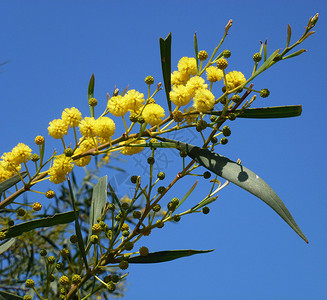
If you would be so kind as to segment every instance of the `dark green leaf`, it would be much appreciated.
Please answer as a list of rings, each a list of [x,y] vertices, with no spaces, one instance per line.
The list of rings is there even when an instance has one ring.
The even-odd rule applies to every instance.
[[[161,60],[162,68],[163,78],[165,89],[168,107],[170,112],[172,111],[171,106],[171,102],[170,98],[169,93],[171,89],[171,33],[169,33],[165,40],[161,38],[159,39],[160,47]]]
[[[74,211],[69,211],[71,212],[62,213],[53,215],[53,216],[40,219],[36,220],[29,221],[18,225],[11,226],[10,228],[3,230],[2,231],[6,233],[6,238],[10,238],[18,236],[25,232],[26,232],[39,228],[49,227],[54,226],[60,224],[66,224],[74,221]]]
[[[92,74],[89,82],[88,91],[88,100],[89,100],[94,97],[94,91],[95,79],[94,74]]]
[[[197,36],[195,32],[194,35],[194,44],[195,56],[197,67],[198,72],[199,70],[199,66],[198,51],[198,47]]]
[[[9,293],[4,291],[0,291],[0,300],[14,300],[23,299],[23,297],[19,296],[18,295]]]
[[[284,118],[300,116],[302,112],[302,106],[300,105],[292,105],[288,106],[267,107],[259,108],[253,108],[245,109],[239,116],[238,114],[238,118],[255,118],[259,119],[278,118]],[[217,115],[221,115],[222,111],[218,111],[216,112],[212,112],[209,114]],[[241,110],[235,110],[236,114],[241,112]]]
[[[0,254],[4,253],[6,251],[13,245],[16,240],[15,238],[11,238],[11,239],[1,245],[0,246]]]
[[[136,256],[129,259],[128,260],[129,263],[158,263],[165,262],[192,255],[206,253],[214,251],[214,249],[208,250],[194,250],[190,249],[188,250],[173,250],[161,251],[150,253],[146,256]]]
[[[97,218],[101,217],[103,208],[104,208],[107,201],[107,174],[99,179],[98,183],[94,186],[93,191],[91,203],[90,213],[89,220],[89,228],[88,241],[92,233],[92,226],[96,223],[98,223]]]
[[[0,195],[7,190],[16,184],[21,181],[19,175],[14,175],[14,176],[0,183]],[[27,172],[25,171],[20,173],[21,177],[24,178],[27,176]]]
[[[291,38],[291,35],[292,33],[290,25],[288,23],[287,30],[287,37],[286,48],[289,46]]]
[[[242,165],[235,162],[225,157],[207,150],[188,144],[182,143],[178,141],[175,141],[181,149],[185,150],[192,159],[193,159],[198,163],[219,176],[235,184],[251,193],[263,201],[273,209],[302,239],[308,243],[308,241],[304,235],[288,210],[280,198],[271,188],[267,183],[256,174]],[[173,142],[173,140],[160,138],[163,140]]]

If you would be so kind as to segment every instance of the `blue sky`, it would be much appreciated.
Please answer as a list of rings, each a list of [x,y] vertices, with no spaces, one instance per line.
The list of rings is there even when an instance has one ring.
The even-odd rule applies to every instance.
[[[326,19],[327,5],[325,1],[201,1],[37,1],[11,1],[0,2],[0,23],[2,30],[0,37],[0,61],[9,60],[0,76],[1,88],[0,153],[8,151],[20,141],[33,146],[34,137],[39,134],[46,136],[49,121],[60,117],[63,108],[75,106],[86,116],[89,112],[86,95],[88,82],[92,73],[96,74],[95,96],[100,103],[99,107],[104,108],[107,91],[111,94],[116,85],[122,90],[127,86],[145,92],[144,78],[151,74],[157,82],[162,81],[158,39],[172,32],[172,67],[175,68],[180,57],[193,55],[193,34],[197,32],[199,48],[211,52],[217,44],[229,19],[233,19],[233,25],[223,47],[233,52],[229,62],[230,70],[242,71],[247,78],[253,67],[251,57],[261,47],[259,42],[268,39],[268,49],[270,53],[285,46],[287,23],[292,26],[293,40],[300,36],[310,17],[318,12],[321,16],[316,26],[316,34],[307,39],[301,47],[309,51],[300,56],[276,65],[255,81],[255,89],[269,88],[271,95],[266,99],[258,99],[254,106],[303,105],[302,117],[279,120],[239,120],[231,124],[232,134],[229,144],[218,149],[220,153],[234,160],[241,158],[243,164],[264,178],[283,200],[309,241],[308,246],[270,208],[250,194],[232,185],[222,191],[217,201],[212,205],[210,214],[187,216],[178,225],[170,224],[160,231],[155,231],[141,243],[152,251],[172,249],[215,249],[213,253],[186,258],[168,263],[153,265],[136,265],[131,267],[125,299],[270,299],[327,299],[326,283],[327,277],[327,244],[326,233],[327,217],[325,156],[326,142],[326,102],[325,98],[326,68],[325,52],[327,32]],[[159,167],[172,177],[176,174],[175,153],[171,149],[168,156],[163,155]],[[205,195],[207,184],[197,188],[185,209],[194,204]],[[171,196],[181,197],[195,180],[191,179],[180,184]],[[133,157],[126,166],[130,174],[141,170]],[[165,95],[162,91],[156,100],[165,107]],[[49,140],[48,149],[61,146]],[[117,179],[117,174],[110,172],[108,178]]]

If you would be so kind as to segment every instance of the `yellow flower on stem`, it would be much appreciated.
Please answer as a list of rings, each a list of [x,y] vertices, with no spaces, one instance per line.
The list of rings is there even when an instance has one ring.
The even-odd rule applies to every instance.
[[[128,109],[128,104],[125,98],[120,95],[116,96],[111,97],[108,102],[107,107],[112,115],[117,116],[123,116],[127,113]]]
[[[192,96],[194,96],[197,90],[207,89],[208,85],[206,83],[205,85],[205,80],[201,77],[197,76],[193,76],[195,77],[189,78],[191,79],[187,82],[186,87],[188,91],[191,95]]]
[[[177,106],[182,106],[186,105],[190,102],[191,98],[191,95],[188,89],[183,85],[179,85],[177,86],[173,86],[172,92],[171,90],[170,93],[170,98],[173,103]]]
[[[211,66],[206,69],[207,79],[208,81],[213,82],[220,81],[223,77],[223,71],[214,66]]]
[[[144,98],[144,94],[133,89],[131,90],[130,90],[125,94],[123,98],[125,99],[127,108],[131,111],[137,113],[138,113],[141,108],[142,107],[145,100]]]
[[[82,119],[82,115],[78,109],[74,107],[70,108],[66,108],[62,113],[62,120],[70,127],[77,127]]]
[[[150,124],[151,126],[158,125],[162,120],[163,119],[160,119],[165,117],[165,112],[163,108],[160,105],[153,103],[146,105],[142,113],[142,115],[146,123]]]
[[[213,94],[208,90],[207,89],[203,89],[197,91],[193,99],[194,102],[193,107],[200,112],[206,112],[212,110],[214,106],[215,102],[215,98]]]
[[[49,123],[48,131],[50,136],[56,139],[62,139],[64,135],[67,135],[68,129],[68,125],[61,119],[55,119]]]
[[[96,136],[95,129],[95,122],[96,122],[94,118],[90,117],[86,117],[80,122],[79,127],[80,133],[85,137],[94,137]]]
[[[226,74],[227,87],[228,85],[229,90],[233,89],[241,85],[246,82],[246,80],[244,76],[241,72],[235,71],[233,71]]]
[[[66,179],[66,175],[67,175],[72,171],[74,166],[73,161],[71,157],[68,157],[63,154],[58,156],[54,159],[52,167],[49,169],[48,173],[50,176],[49,180],[54,183],[57,184],[64,182]]]
[[[115,132],[115,124],[113,120],[111,118],[107,117],[99,117],[95,122],[95,132],[97,136],[105,141],[108,141],[110,138]]]
[[[136,154],[140,152],[145,148],[143,147],[137,147],[127,146],[123,148],[119,151],[124,155],[131,155]],[[144,141],[142,140],[138,140],[131,142],[132,141],[127,141],[119,143],[119,145],[131,145],[140,144],[144,144]]]
[[[186,82],[190,79],[190,75],[177,71],[174,71],[171,75],[171,84],[174,85],[182,85],[186,84]]]
[[[197,71],[196,59],[192,57],[192,58],[187,57],[183,57],[179,60],[178,65],[178,71],[184,74],[189,75],[196,75]]]
[[[12,149],[12,154],[14,158],[14,163],[18,165],[18,164],[25,163],[31,158],[32,154],[32,149],[28,146],[22,143],[20,143]]]

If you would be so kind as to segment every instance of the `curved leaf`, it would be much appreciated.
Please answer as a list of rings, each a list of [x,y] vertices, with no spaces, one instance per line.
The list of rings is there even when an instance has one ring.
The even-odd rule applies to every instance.
[[[95,78],[93,72],[92,74],[89,82],[88,89],[88,99],[89,101],[92,97],[93,99],[94,94],[94,90]]]
[[[171,101],[169,95],[169,93],[171,89],[171,38],[171,34],[170,32],[166,38],[166,39],[161,38],[159,39],[160,47],[161,60],[162,68],[163,78],[165,89],[168,107],[170,112],[172,111],[171,106]]]
[[[128,259],[129,264],[130,263],[159,263],[174,260],[180,258],[198,254],[206,253],[214,251],[214,249],[208,250],[194,250],[190,249],[188,250],[173,250],[161,251],[150,253],[146,256],[136,256]]]
[[[1,231],[6,233],[6,238],[10,238],[18,236],[25,232],[27,232],[38,228],[49,227],[54,226],[60,224],[64,224],[69,223],[74,221],[74,211],[64,213],[56,214],[50,217],[43,218],[22,223],[18,225],[12,226],[9,228]]]
[[[4,253],[6,251],[13,245],[16,240],[15,238],[11,238],[11,239],[1,245],[0,246],[0,254]]]
[[[179,148],[185,150],[191,158],[195,160],[198,163],[219,176],[235,184],[251,193],[263,201],[273,209],[304,241],[308,243],[308,241],[302,232],[283,202],[267,183],[256,174],[244,166],[233,161],[225,157],[207,150],[188,144],[177,141],[175,141]],[[172,142],[173,140],[161,138],[162,140]]]
[[[14,300],[22,299],[24,298],[18,295],[3,291],[0,291],[0,300]]]

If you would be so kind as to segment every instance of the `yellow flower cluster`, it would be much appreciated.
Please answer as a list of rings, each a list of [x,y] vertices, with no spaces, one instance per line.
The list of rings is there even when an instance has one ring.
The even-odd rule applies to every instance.
[[[99,142],[95,139],[91,138],[81,138],[79,147],[74,153],[74,155],[77,155],[94,148],[98,145],[94,143],[97,142],[95,143]],[[91,156],[90,155],[79,158],[73,161],[75,165],[80,166],[78,167],[83,167],[89,164],[91,160]]]
[[[146,105],[142,113],[142,115],[146,123],[150,124],[151,126],[158,125],[162,120],[163,119],[160,119],[165,117],[165,112],[163,108],[160,105],[153,103]]]
[[[230,90],[235,88],[246,82],[246,80],[244,76],[241,72],[235,71],[233,71],[226,74],[226,77],[227,85]]]
[[[49,180],[54,183],[57,184],[64,182],[66,179],[66,175],[70,173],[73,169],[74,166],[72,158],[68,157],[63,154],[58,156],[54,159],[52,167],[49,169],[48,173],[50,176]]]
[[[22,143],[19,143],[13,148],[11,152],[7,152],[5,153],[1,156],[0,167],[0,182],[4,181],[8,179],[21,170],[21,164],[26,162],[29,161],[32,155],[32,151],[31,148],[26,145]]]
[[[136,154],[140,152],[145,148],[143,147],[137,147],[127,146],[123,148],[119,151],[124,155],[131,155]],[[140,140],[135,140],[137,141],[132,141],[134,142],[127,141],[119,143],[119,145],[131,145],[144,144],[144,141]]]

